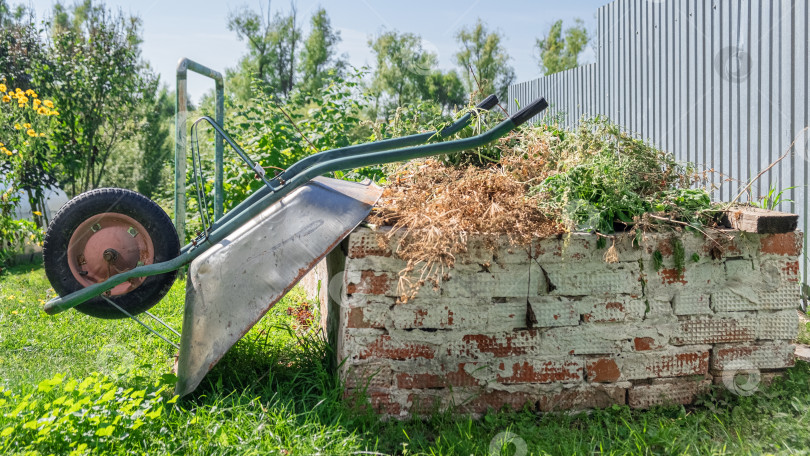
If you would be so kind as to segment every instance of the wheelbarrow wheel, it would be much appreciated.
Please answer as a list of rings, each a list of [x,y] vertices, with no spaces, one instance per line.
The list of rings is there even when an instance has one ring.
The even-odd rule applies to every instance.
[[[170,218],[158,205],[137,192],[115,188],[103,188],[90,191],[77,196],[60,209],[49,225],[44,241],[43,252],[45,272],[55,291],[63,296],[136,267],[170,260],[179,254],[180,247],[178,238]],[[111,289],[105,296],[132,315],[146,311],[162,299],[174,283],[177,270],[159,275],[132,279]],[[126,318],[126,315],[99,296],[77,306],[78,311],[94,317],[108,319]]]

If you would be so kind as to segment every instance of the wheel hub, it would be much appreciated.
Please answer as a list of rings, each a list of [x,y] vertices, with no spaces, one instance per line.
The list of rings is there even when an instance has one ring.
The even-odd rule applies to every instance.
[[[151,238],[144,227],[132,217],[117,213],[102,213],[89,218],[79,225],[72,235],[68,245],[68,264],[75,279],[85,287],[103,281],[116,274],[130,270],[138,266],[152,264],[154,260],[154,248]],[[111,296],[123,295],[135,289],[144,282],[145,277],[139,277],[120,284],[109,291]]]

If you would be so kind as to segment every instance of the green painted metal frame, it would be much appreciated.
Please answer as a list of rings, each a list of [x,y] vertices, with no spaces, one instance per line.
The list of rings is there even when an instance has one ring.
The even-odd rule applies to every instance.
[[[187,156],[186,129],[188,99],[187,92],[187,75],[189,70],[215,80],[216,101],[215,116],[218,124],[222,125],[224,121],[224,80],[222,74],[189,59],[183,57],[178,63],[176,73],[175,140],[175,190],[174,205],[175,213],[174,222],[178,235],[181,239],[185,237],[185,191]],[[223,137],[217,134],[215,141],[215,185],[214,220],[218,220],[224,214],[224,193],[223,189],[224,175],[223,157],[224,153]]]
[[[156,275],[175,270],[189,263],[265,209],[315,177],[331,172],[402,161],[442,154],[453,153],[482,146],[501,137],[547,108],[548,104],[544,98],[540,98],[488,131],[472,137],[444,142],[397,148],[417,139],[406,137],[323,152],[309,157],[293,165],[290,169],[296,168],[295,174],[286,172],[267,182],[266,187],[252,195],[211,226],[211,230],[200,241],[184,246],[179,256],[169,261],[139,267],[116,275],[103,282],[92,285],[65,296],[50,300],[44,307],[45,313],[54,314],[67,310],[103,293],[132,278]],[[225,140],[242,155],[241,149],[216,125],[212,123]],[[462,118],[450,127],[461,129],[469,118]],[[305,165],[295,166],[304,161]]]

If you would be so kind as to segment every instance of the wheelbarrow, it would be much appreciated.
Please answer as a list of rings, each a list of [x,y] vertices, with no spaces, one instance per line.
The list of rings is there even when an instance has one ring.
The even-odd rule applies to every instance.
[[[204,116],[192,125],[192,157],[202,228],[192,242],[182,248],[170,218],[156,203],[133,191],[114,188],[96,189],[78,196],[66,204],[53,219],[46,234],[43,250],[46,275],[59,296],[46,303],[43,311],[52,315],[72,308],[98,318],[131,318],[179,349],[176,392],[180,397],[193,391],[222,356],[315,265],[365,219],[381,195],[382,189],[368,180],[359,183],[320,177],[327,173],[462,151],[481,146],[502,137],[549,106],[542,97],[486,132],[468,138],[437,142],[463,129],[480,110],[488,110],[499,103],[494,94],[453,123],[440,130],[325,151],[304,158],[272,178],[240,148],[214,120]],[[214,223],[210,223],[202,183],[202,162],[194,137],[198,123],[207,122],[227,142],[264,185]],[[147,311],[164,297],[175,281],[178,270],[189,263],[186,300],[180,334]],[[141,321],[138,314],[145,314],[170,329],[180,340],[179,346]]]

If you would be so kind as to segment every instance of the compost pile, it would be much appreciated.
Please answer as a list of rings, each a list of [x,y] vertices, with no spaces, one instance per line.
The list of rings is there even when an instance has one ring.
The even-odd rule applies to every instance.
[[[712,209],[708,192],[693,185],[706,179],[691,166],[677,163],[672,156],[628,135],[616,126],[599,119],[582,123],[574,132],[546,125],[516,131],[485,150],[471,150],[455,156],[409,162],[389,173],[387,186],[380,201],[369,219],[372,224],[394,227],[379,242],[386,243],[396,236],[397,255],[409,262],[407,268],[400,273],[400,293],[404,302],[426,282],[438,287],[459,254],[465,252],[467,235],[490,234],[506,236],[514,246],[526,246],[534,238],[579,231],[598,232],[606,241],[617,231],[656,229],[658,225],[689,226],[710,222]],[[488,247],[494,250],[497,236],[489,236],[493,244]]]

